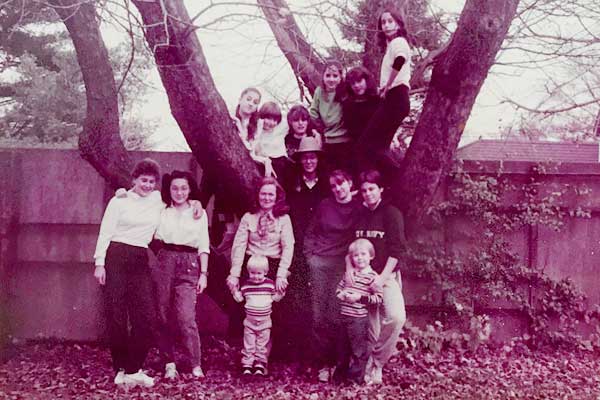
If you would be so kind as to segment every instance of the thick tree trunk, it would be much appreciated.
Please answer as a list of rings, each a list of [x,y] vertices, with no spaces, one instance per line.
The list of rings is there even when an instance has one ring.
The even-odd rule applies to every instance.
[[[252,161],[237,132],[222,98],[216,89],[205,59],[200,43],[194,33],[189,16],[182,0],[163,0],[164,10],[158,2],[133,0],[143,19],[146,41],[153,52],[159,73],[169,99],[171,111],[195,156],[204,170],[216,176],[225,183],[225,191],[239,200],[240,207],[247,207],[252,200],[252,186],[258,175],[257,167]]]
[[[312,95],[314,91],[321,81],[321,72],[323,63],[322,59],[315,50],[308,42],[298,26],[285,0],[257,0],[257,2],[263,12],[281,50],[288,61],[294,73],[302,82]]]
[[[117,92],[114,77],[107,50],[101,36],[96,11],[92,2],[83,2],[76,0],[52,0],[51,4],[57,13],[63,20],[73,42],[86,89],[87,110],[83,128],[79,138],[79,147],[82,158],[86,159],[113,187],[128,187],[131,183],[130,177],[131,163],[129,156],[120,138],[119,117]]]
[[[467,0],[461,15],[457,28],[447,49],[438,59],[434,67],[425,103],[412,140],[403,163],[403,168],[399,183],[395,189],[397,203],[411,219],[418,217],[428,207],[436,190],[449,170],[453,157],[476,98],[493,64],[516,11],[518,0]]]

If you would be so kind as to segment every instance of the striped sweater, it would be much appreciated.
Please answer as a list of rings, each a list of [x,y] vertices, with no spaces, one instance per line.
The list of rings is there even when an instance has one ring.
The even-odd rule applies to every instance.
[[[247,280],[243,282],[238,292],[234,293],[234,297],[239,303],[245,299],[245,305],[246,315],[258,317],[266,317],[271,314],[273,301],[279,301],[284,296],[276,292],[274,281],[266,277],[265,280],[259,283],[254,282]]]
[[[361,318],[359,317],[366,317],[368,313],[367,305],[378,304],[382,303],[382,293],[374,293],[370,286],[374,280],[378,275],[369,267],[361,271],[355,271],[354,276],[354,285],[348,286],[343,278],[339,283],[336,290],[336,294],[341,304],[341,314],[345,316]],[[350,302],[343,299],[344,293],[355,293],[360,295],[360,300],[356,302]]]

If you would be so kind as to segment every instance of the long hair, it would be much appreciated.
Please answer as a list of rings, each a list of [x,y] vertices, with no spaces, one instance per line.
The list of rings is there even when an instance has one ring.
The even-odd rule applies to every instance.
[[[295,105],[291,107],[286,117],[288,124],[288,135],[293,135],[294,133],[292,126],[292,122],[301,119],[307,120],[308,122],[306,133],[307,136],[312,136],[312,130],[316,128],[310,117],[308,110],[302,105]]]
[[[387,38],[385,34],[382,29],[382,24],[381,19],[383,14],[389,13],[396,22],[398,27],[395,37],[403,37],[410,43],[408,33],[403,19],[398,12],[394,11],[390,9],[383,9],[378,18],[377,25],[377,36],[378,44],[383,52],[385,51],[387,46]]]
[[[362,66],[357,66],[348,71],[345,79],[347,95],[349,99],[356,99],[357,97],[352,88],[352,84],[364,79],[366,83],[366,88],[365,97],[377,96],[377,86],[373,76],[366,68]]]
[[[168,207],[172,206],[172,199],[170,191],[170,187],[173,180],[178,179],[185,179],[188,183],[190,190],[188,200],[199,200],[199,192],[197,183],[195,179],[191,173],[187,171],[174,170],[169,174],[164,174],[162,180],[161,194],[163,201]]]
[[[259,180],[255,188],[255,204],[252,210],[250,210],[254,213],[258,213],[260,211],[259,198],[259,194],[262,187],[266,185],[274,185],[276,189],[276,199],[275,204],[272,211],[274,217],[279,217],[289,213],[289,207],[286,201],[286,196],[285,191],[276,179],[272,177],[264,177]]]
[[[322,72],[321,77],[321,85],[324,90],[325,88],[324,77],[325,73],[328,69],[333,68],[337,69],[340,75],[340,82],[335,90],[334,101],[341,102],[345,98],[346,94],[345,90],[344,73],[344,68],[341,62],[334,59],[330,59],[325,62]]]
[[[253,140],[255,136],[257,128],[258,116],[258,106],[257,111],[253,112],[250,116],[247,131],[248,129],[248,141]],[[253,92],[257,94],[260,100],[262,96],[260,92],[257,88],[253,87],[248,87],[242,91],[240,97],[240,101],[248,92]],[[236,107],[235,115],[241,122],[240,106],[238,101],[238,105]]]

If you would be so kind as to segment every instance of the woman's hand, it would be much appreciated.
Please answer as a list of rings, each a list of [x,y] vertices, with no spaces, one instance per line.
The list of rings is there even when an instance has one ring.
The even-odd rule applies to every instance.
[[[206,289],[207,285],[207,276],[205,273],[201,273],[197,283],[196,293],[200,294]]]
[[[239,290],[239,277],[236,277],[232,275],[229,275],[226,280],[226,284],[232,293]]]
[[[101,265],[97,265],[94,271],[94,276],[100,285],[105,285],[106,281],[106,272],[105,267]]]
[[[285,291],[288,286],[288,282],[287,278],[281,277],[277,277],[275,283],[276,291],[282,293]]]
[[[204,210],[200,201],[196,200],[190,200],[189,203],[193,210],[193,218],[197,220],[198,219],[199,219],[203,216]]]
[[[389,90],[389,88],[386,84],[386,86],[380,87],[379,90],[379,95],[382,99],[385,98],[386,95]]]
[[[127,190],[124,188],[118,188],[115,192],[115,197],[120,198],[126,198],[127,196]]]
[[[385,283],[386,278],[381,275],[378,275],[373,281],[370,286],[371,289],[376,293],[380,293],[383,291],[383,287]]]
[[[351,263],[350,256],[346,254],[345,259],[345,269],[344,280],[345,286],[350,287],[354,285],[354,268],[353,268]]]

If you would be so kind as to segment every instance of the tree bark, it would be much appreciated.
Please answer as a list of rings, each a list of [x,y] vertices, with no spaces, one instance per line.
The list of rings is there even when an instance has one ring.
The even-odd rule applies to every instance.
[[[68,31],[73,42],[86,89],[87,106],[83,129],[79,138],[79,149],[82,157],[86,160],[114,187],[128,187],[131,183],[130,175],[131,161],[120,137],[119,117],[117,92],[114,77],[107,50],[101,36],[96,11],[92,2],[83,2],[75,0],[52,0],[51,4],[62,19]]]
[[[445,52],[439,56],[432,72],[432,76],[421,116],[419,120],[411,143],[404,160],[399,182],[394,191],[396,204],[400,206],[410,219],[419,218],[429,205],[438,187],[450,169],[455,152],[476,98],[493,64],[516,11],[518,0],[467,0],[458,23],[457,28]]]
[[[312,95],[321,81],[321,72],[323,65],[322,57],[316,51],[308,42],[298,26],[285,0],[257,0],[257,2],[263,12],[281,50],[288,61],[294,73],[302,82]]]
[[[225,191],[239,200],[240,209],[248,207],[254,199],[253,186],[258,175],[258,170],[238,135],[223,99],[217,91],[200,44],[192,28],[192,23],[182,0],[168,0],[150,2],[142,0],[133,0],[143,19],[146,40],[153,53],[158,70],[169,99],[171,111],[195,156],[204,170],[217,177],[224,183]]]

